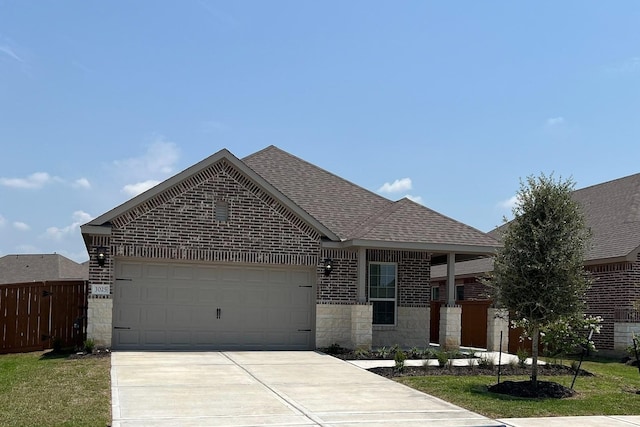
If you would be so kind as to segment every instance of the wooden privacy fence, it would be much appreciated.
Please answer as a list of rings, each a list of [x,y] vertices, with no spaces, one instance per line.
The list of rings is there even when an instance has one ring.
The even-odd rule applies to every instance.
[[[87,315],[87,291],[88,285],[86,281],[50,281],[0,285],[0,353],[11,353],[35,351],[53,348],[54,343],[62,347],[81,346],[86,338]]]

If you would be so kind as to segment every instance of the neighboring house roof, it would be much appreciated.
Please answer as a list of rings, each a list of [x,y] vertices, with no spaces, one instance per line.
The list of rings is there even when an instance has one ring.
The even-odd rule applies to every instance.
[[[88,264],[79,264],[59,254],[21,254],[17,255],[7,255],[0,258],[0,284],[19,283],[37,281],[70,279],[79,280],[88,280]]]
[[[337,247],[362,246],[428,250],[434,252],[455,252],[475,257],[493,253],[499,242],[482,232],[406,199],[394,202],[361,187],[273,146],[270,146],[240,160],[226,150],[222,150],[144,193],[113,209],[81,227],[83,235],[104,233],[113,219],[131,210],[208,168],[218,161],[227,160],[278,200],[298,214]]]
[[[591,246],[584,259],[589,263],[598,260],[610,259],[612,261],[625,259],[634,261],[640,248],[640,173],[574,191],[573,197],[582,205],[586,221],[592,232]]]
[[[586,224],[592,232],[590,246],[585,255],[585,264],[590,265],[605,263],[636,260],[640,248],[640,173],[573,191],[572,196],[582,207]],[[456,263],[456,276],[469,276],[493,270],[493,261],[489,259]],[[434,267],[432,271],[432,278],[442,278],[446,276],[446,268]],[[489,235],[499,240],[501,233],[508,223],[490,231]]]

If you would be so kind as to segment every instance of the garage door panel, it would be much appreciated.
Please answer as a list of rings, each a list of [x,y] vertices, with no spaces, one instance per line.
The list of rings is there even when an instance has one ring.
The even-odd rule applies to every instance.
[[[166,265],[162,264],[147,264],[146,266],[145,277],[151,279],[168,279],[169,277],[170,267]]]
[[[312,349],[314,335],[311,331],[315,306],[311,269],[272,267],[255,267],[220,265],[176,264],[158,265],[116,260],[117,272],[140,273],[142,277],[127,281],[116,281],[114,292],[114,326],[130,327],[130,330],[114,329],[114,347],[122,349],[192,349]]]
[[[163,330],[146,330],[143,334],[143,344],[147,345],[156,346],[156,347],[165,345],[167,342],[167,333]]]
[[[130,282],[116,282],[115,288],[114,297],[122,301],[126,301],[127,303],[134,304],[138,303],[142,301],[141,297],[141,293],[142,289],[137,286],[129,286]]]
[[[122,347],[132,345],[138,345],[140,341],[140,332],[133,330],[118,330],[119,334],[116,335],[117,339],[116,346]]]
[[[141,317],[140,322],[141,326],[148,326],[165,327],[167,323],[167,308],[163,306],[149,306],[145,305],[145,306],[140,307]]]
[[[165,304],[169,302],[168,294],[168,290],[159,286],[148,286],[143,288],[141,296],[145,303],[152,304]]]
[[[143,278],[143,265],[139,263],[122,263],[117,266],[116,271],[116,278],[130,278],[128,279]]]

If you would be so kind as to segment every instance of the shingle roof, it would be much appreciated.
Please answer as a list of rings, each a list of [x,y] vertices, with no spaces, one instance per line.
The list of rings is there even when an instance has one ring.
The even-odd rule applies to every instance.
[[[591,247],[584,258],[588,261],[610,258],[626,257],[633,253],[637,252],[640,245],[640,173],[574,191],[573,196],[582,206],[586,221],[592,232]]]
[[[584,188],[576,190],[572,193],[572,197],[582,206],[586,224],[591,229],[592,235],[590,248],[585,255],[585,262],[592,264],[605,261],[623,258],[634,259],[640,248],[640,173]],[[456,263],[456,276],[472,275],[493,270],[493,260],[484,260],[468,261]],[[432,277],[444,277],[447,269],[435,266],[432,270]],[[497,239],[500,239],[500,235],[507,223],[487,233]]]
[[[19,255],[6,255],[0,259],[0,284],[17,283],[37,281],[69,279],[88,280],[88,265],[84,264],[79,264],[59,254],[21,254]]]
[[[282,150],[274,146],[270,146],[242,159],[244,163],[274,186],[295,203],[331,230],[342,239],[348,239],[351,230],[375,213],[388,207],[392,202],[374,193],[360,187],[346,180]]]
[[[463,245],[479,245],[494,246],[498,243],[486,234],[465,224],[461,223],[405,198],[396,202],[392,202],[387,208],[380,211],[370,218],[360,227],[352,232],[352,239],[446,244]]]
[[[389,200],[290,154],[274,146],[270,146],[241,160],[295,203],[331,230],[343,240],[371,240],[389,242],[406,242],[496,247],[498,242],[481,231],[447,217],[407,199],[394,202]]]

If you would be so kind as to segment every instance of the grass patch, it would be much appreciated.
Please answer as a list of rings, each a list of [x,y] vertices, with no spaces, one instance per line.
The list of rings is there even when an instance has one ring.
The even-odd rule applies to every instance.
[[[103,427],[110,423],[110,361],[109,357],[99,358],[67,359],[66,356],[54,356],[40,352],[0,355],[0,426],[98,426]]]
[[[569,399],[523,399],[488,392],[487,387],[496,383],[496,376],[447,376],[397,377],[397,381],[419,390],[480,414],[493,418],[568,416],[601,415],[637,415],[640,411],[640,395],[636,394],[640,387],[640,376],[637,368],[612,361],[600,360],[583,362],[582,368],[594,374],[594,377],[578,377],[574,388],[579,394]],[[554,381],[570,388],[573,376],[561,376],[545,377],[539,376],[539,380]],[[526,376],[501,377],[501,381],[510,380],[517,381],[530,379]]]

